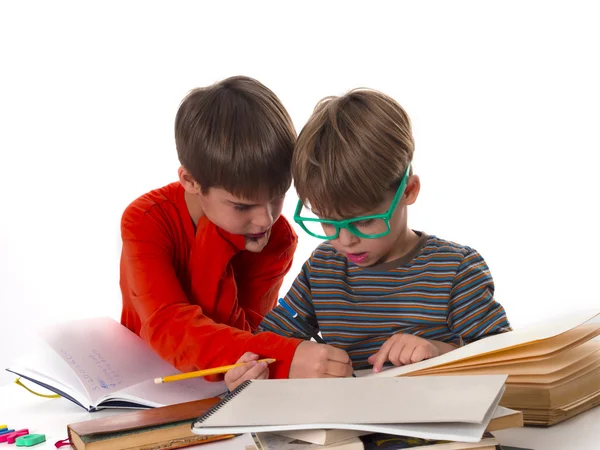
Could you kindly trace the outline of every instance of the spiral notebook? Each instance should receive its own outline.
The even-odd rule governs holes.
[[[251,380],[243,383],[193,423],[192,431],[197,434],[218,434],[303,429],[350,429],[397,434],[414,435],[419,437],[473,441],[480,439],[504,391],[505,375],[484,376],[454,376],[398,378]]]

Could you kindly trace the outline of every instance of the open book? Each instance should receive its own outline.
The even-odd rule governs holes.
[[[179,373],[173,366],[163,360],[136,335],[111,318],[94,318],[75,321],[51,327],[41,331],[40,335],[43,341],[38,352],[20,358],[6,370],[61,395],[89,411],[105,408],[142,408],[163,406],[214,397],[225,392],[226,388],[223,382],[211,382],[198,378],[158,385],[154,383],[153,378]]]
[[[192,431],[200,435],[223,434],[236,434],[250,432],[271,432],[310,429],[344,429],[457,441],[479,442],[495,411],[504,389],[505,375],[476,376],[367,379],[344,378],[328,379],[253,380],[244,382],[194,422]]]
[[[523,412],[525,425],[552,425],[600,404],[600,340],[596,339],[600,334],[600,313],[596,311],[578,312],[532,326],[480,340],[438,357],[410,365],[387,369],[378,374],[373,374],[369,371],[358,374],[365,377],[391,377],[425,375],[462,375],[507,374],[506,392],[499,404]]]

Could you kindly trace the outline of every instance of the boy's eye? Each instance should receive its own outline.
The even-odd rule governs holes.
[[[250,207],[246,205],[234,205],[234,209],[241,212],[246,211],[250,209]]]
[[[364,220],[362,220],[351,222],[356,226],[367,226],[373,223],[375,221],[372,219],[368,219]]]

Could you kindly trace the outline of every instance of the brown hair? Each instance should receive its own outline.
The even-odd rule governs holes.
[[[210,86],[192,90],[183,100],[176,115],[175,126],[175,138],[179,161],[206,193],[212,187],[220,187],[237,196],[244,198],[253,198],[261,188],[267,187],[271,195],[285,194],[291,184],[291,162],[296,136],[296,132],[290,117],[277,96],[265,86],[256,80],[248,77],[236,76],[221,81]]]
[[[326,97],[320,101],[298,137],[292,164],[294,183],[301,201],[317,210],[321,216],[331,217],[335,215],[342,217],[349,217],[373,208],[382,202],[387,191],[398,187],[402,177],[413,157],[414,145],[409,116],[395,100],[378,91],[367,89],[355,89],[340,97]]]

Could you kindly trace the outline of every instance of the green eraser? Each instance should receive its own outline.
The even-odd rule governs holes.
[[[29,434],[27,435],[21,436],[16,439],[16,446],[21,447],[29,447],[45,442],[46,438],[44,434]]]

